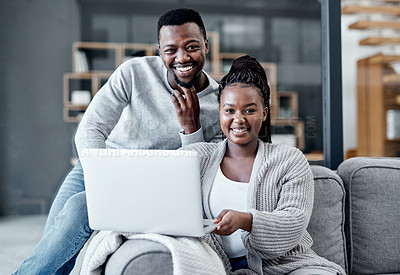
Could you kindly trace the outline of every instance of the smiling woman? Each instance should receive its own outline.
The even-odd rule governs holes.
[[[206,218],[213,219],[217,225],[214,234],[206,235],[205,239],[214,249],[223,261],[228,274],[239,269],[250,269],[258,274],[290,274],[295,270],[301,274],[345,274],[341,267],[317,255],[311,249],[312,239],[306,229],[311,215],[313,203],[313,176],[307,161],[301,151],[290,146],[271,143],[271,128],[269,110],[270,91],[266,74],[260,63],[254,58],[247,55],[238,58],[234,61],[228,74],[222,78],[219,90],[219,110],[221,127],[227,139],[217,144],[203,143],[194,144],[183,148],[197,151],[200,155],[202,175],[203,205]],[[260,129],[266,129],[265,142],[260,139]]]

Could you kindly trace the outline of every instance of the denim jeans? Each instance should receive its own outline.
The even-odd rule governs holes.
[[[68,174],[63,182],[51,207],[42,238],[37,245],[31,254],[21,265],[15,274],[69,274],[75,264],[76,258],[93,231],[89,228],[88,220],[85,189],[84,184],[83,171],[79,160],[76,165]]]
[[[235,271],[241,269],[249,269],[248,264],[246,256],[245,256],[237,258],[229,259],[231,264],[232,270],[233,271]]]

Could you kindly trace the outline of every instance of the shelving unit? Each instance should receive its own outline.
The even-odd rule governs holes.
[[[121,64],[125,61],[129,59],[134,57],[145,56],[153,56],[158,54],[158,49],[157,45],[150,44],[132,43],[124,43],[120,45],[121,59],[119,62]]]
[[[278,108],[278,118],[281,119],[289,119],[293,120],[298,118],[298,96],[297,92],[287,92],[279,91],[277,98],[278,98],[277,104]]]
[[[105,82],[111,74],[111,72],[98,72],[96,73],[68,73],[64,74],[64,85],[63,89],[64,107],[64,120],[67,122],[79,122],[81,116],[87,108],[88,104],[77,104],[72,101],[72,95],[73,91],[77,90],[82,91],[88,91],[92,98],[97,92],[100,88]]]
[[[97,72],[112,71],[121,64],[121,47],[119,44],[115,43],[89,42],[75,42],[72,49],[73,63],[73,72]],[[99,68],[94,64],[96,59],[100,60],[105,59],[111,60],[110,64],[107,64],[108,68]],[[83,63],[87,64],[82,69],[82,66],[78,66]],[[77,55],[80,52],[85,54],[82,56]]]
[[[357,90],[358,108],[357,112],[358,116],[358,141],[357,156],[373,156],[377,157],[390,156],[394,156],[400,153],[400,132],[398,138],[388,139],[388,126],[400,125],[400,121],[396,121],[395,124],[387,122],[388,110],[400,110],[400,75],[395,73],[395,71],[390,67],[390,63],[395,62],[400,62],[400,55],[391,55],[378,54],[362,59],[357,62]]]

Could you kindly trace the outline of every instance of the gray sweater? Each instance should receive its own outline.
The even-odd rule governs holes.
[[[243,242],[248,252],[247,257],[250,269],[247,273],[254,274],[286,274],[301,267],[320,267],[327,270],[340,272],[345,274],[341,267],[319,256],[311,250],[312,240],[306,229],[311,215],[313,205],[314,185],[313,176],[307,161],[301,151],[293,147],[266,143],[259,141],[257,154],[254,162],[248,189],[247,207],[253,216],[252,228],[251,232],[241,230]],[[210,192],[218,168],[225,154],[227,141],[226,140],[217,144],[198,143],[183,148],[197,151],[200,156],[201,176],[204,210],[206,218],[212,219],[209,201]],[[223,249],[221,238],[215,234],[207,234],[206,240],[220,256],[224,263],[227,273],[231,274],[229,261]]]
[[[111,76],[106,84],[97,92],[86,111],[78,128],[75,138],[78,154],[85,148],[115,148],[138,149],[175,149],[188,144],[203,141],[214,141],[221,137],[217,98],[218,84],[207,75],[209,85],[205,90],[198,92],[200,107],[200,117],[201,129],[194,133],[187,135],[180,133],[181,127],[177,119],[175,110],[170,98],[172,90],[167,80],[167,71],[160,57],[148,57],[134,58],[120,65]]]

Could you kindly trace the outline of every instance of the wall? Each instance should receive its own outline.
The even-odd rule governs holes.
[[[71,46],[73,41],[79,40],[79,13],[75,0],[2,0],[0,4],[0,76],[1,97],[0,104],[0,151],[0,214],[18,214],[47,213],[52,199],[62,179],[70,166],[69,162],[71,155],[71,140],[75,125],[65,123],[62,116],[63,100],[62,95],[63,73],[71,70]]]

